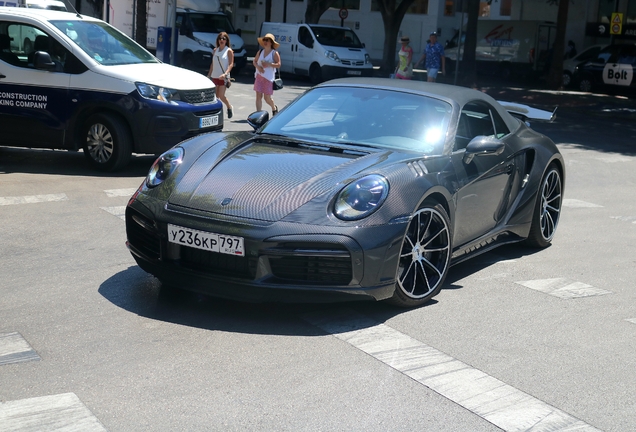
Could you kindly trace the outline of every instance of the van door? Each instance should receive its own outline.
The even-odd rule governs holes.
[[[294,56],[293,65],[294,74],[309,75],[309,70],[314,58],[314,44],[316,43],[312,33],[308,26],[302,25],[298,27],[297,45],[297,51]]]
[[[7,49],[3,48],[3,54],[0,58],[0,131],[0,144],[40,148],[63,148],[63,143],[69,117],[68,106],[70,75],[64,71],[67,55],[71,54],[59,42],[45,32],[30,25],[12,22],[0,24],[5,36],[0,35],[0,39],[5,39],[10,34],[38,34],[33,43],[33,51],[28,53],[23,50]],[[56,65],[52,70],[36,69],[33,62],[36,51],[47,51]]]

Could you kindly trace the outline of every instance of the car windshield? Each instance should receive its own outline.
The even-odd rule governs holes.
[[[192,24],[192,29],[194,32],[209,33],[216,33],[225,32],[229,34],[234,34],[235,31],[232,25],[226,16],[221,14],[190,13],[189,17]]]
[[[311,28],[320,44],[324,46],[349,47],[350,48],[363,48],[362,44],[355,33],[351,29],[329,27],[311,26]]]
[[[131,39],[107,24],[102,22],[71,20],[51,21],[51,23],[64,33],[78,46],[100,64],[105,65],[114,65],[148,63],[158,63],[158,61],[153,55],[137,44]]]
[[[452,109],[449,103],[432,98],[399,91],[357,87],[328,86],[313,89],[303,95],[281,113],[272,118],[260,132],[264,133],[287,136],[296,139],[321,143],[338,143],[369,146],[394,150],[412,151],[429,155],[441,155],[443,149]]]

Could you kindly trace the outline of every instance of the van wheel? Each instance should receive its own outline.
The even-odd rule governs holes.
[[[309,71],[309,77],[312,84],[318,84],[322,82],[322,74],[320,66],[317,64],[312,64]]]
[[[112,114],[94,114],[85,122],[83,136],[85,140],[83,145],[84,155],[92,166],[101,171],[115,171],[125,166],[130,161],[132,150],[132,140],[130,132],[127,126],[119,119]]]
[[[572,82],[572,76],[570,72],[569,71],[565,71],[563,72],[562,83],[563,87],[569,87]]]

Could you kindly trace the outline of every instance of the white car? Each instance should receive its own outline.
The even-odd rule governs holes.
[[[606,44],[600,44],[596,45],[593,45],[585,49],[581,52],[572,58],[564,61],[563,68],[563,81],[562,83],[564,87],[568,87],[572,82],[572,77],[574,73],[576,67],[582,63],[595,59],[601,50],[607,46]]]

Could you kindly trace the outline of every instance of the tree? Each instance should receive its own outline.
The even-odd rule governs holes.
[[[141,46],[146,47],[147,41],[147,0],[135,0],[135,33],[134,37],[135,41],[141,45]]]
[[[408,8],[413,4],[415,0],[377,0],[377,5],[381,14],[384,26],[384,32],[385,38],[384,40],[382,64],[380,68],[381,73],[387,76],[394,70],[396,53],[397,38],[401,24]]]
[[[461,69],[460,79],[459,83],[469,87],[476,87],[476,58],[477,36],[477,30],[480,4],[480,0],[463,0],[464,12],[468,12],[468,20],[466,25],[465,40],[462,57],[460,65]]]
[[[548,0],[549,3],[553,4],[558,1],[557,25],[556,30],[556,37],[553,47],[549,47],[549,56],[548,60],[550,63],[546,84],[549,89],[558,89],[562,87],[563,67],[563,54],[565,51],[565,38],[569,5],[569,0]]]
[[[318,24],[319,20],[323,13],[327,10],[334,4],[341,0],[308,0],[307,8],[305,14],[305,22],[309,24]]]

